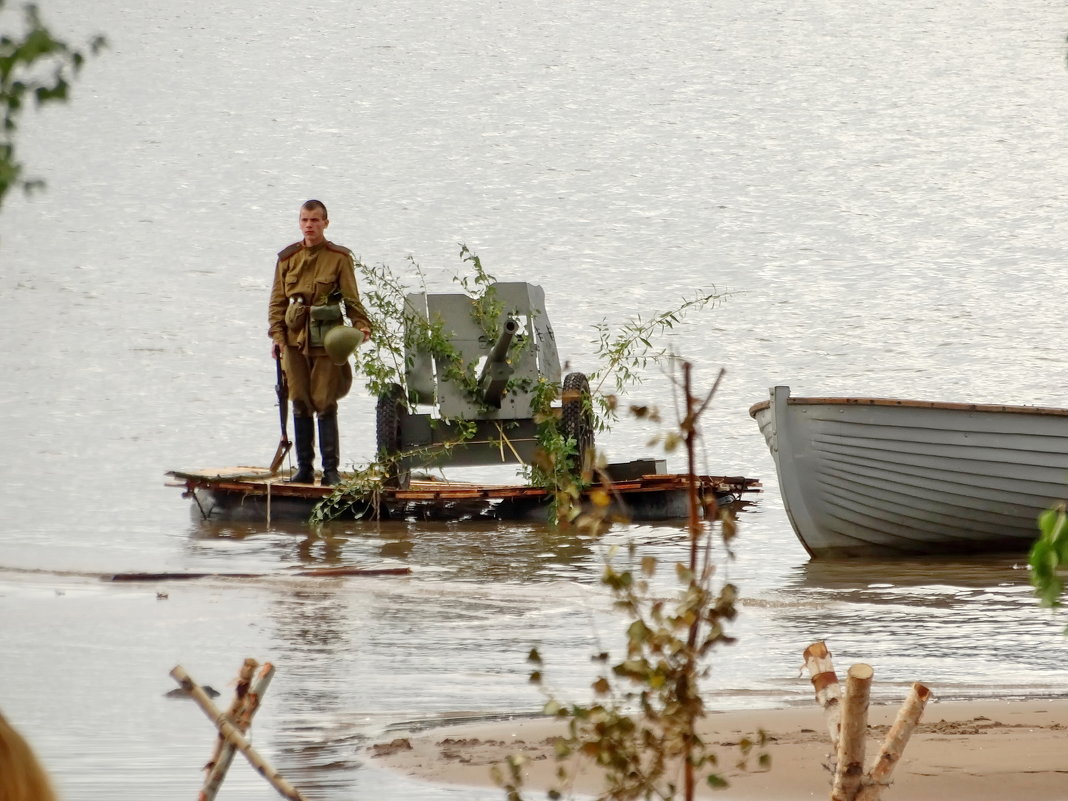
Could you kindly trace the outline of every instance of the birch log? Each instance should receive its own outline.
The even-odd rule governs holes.
[[[931,693],[930,689],[921,683],[914,683],[910,694],[902,706],[881,747],[876,759],[864,780],[864,785],[856,797],[858,801],[878,801],[884,788],[889,784],[891,775],[920,719]]]
[[[268,662],[261,669],[254,685],[252,683],[253,673],[258,665],[254,659],[246,659],[239,674],[235,694],[235,699],[228,713],[228,718],[242,734],[247,732],[251,724],[251,720],[258,708],[263,694],[273,675],[274,667]],[[209,771],[197,801],[214,801],[232,761],[236,750],[233,744],[220,735],[217,740],[215,752],[207,767]]]
[[[227,718],[226,714],[218,709],[207,695],[193,681],[181,666],[176,666],[169,674],[187,691],[226,739],[234,745],[246,758],[256,771],[262,775],[278,793],[289,801],[306,801],[305,797],[282,777],[252,746]]]
[[[822,640],[811,645],[804,650],[805,667],[809,670],[817,701],[824,710],[826,723],[833,748],[837,750],[840,735],[841,721],[841,689],[838,678],[834,670],[830,652]]]
[[[275,669],[272,663],[265,663],[261,668],[258,676],[247,697],[246,702],[237,723],[242,732],[250,727],[252,718],[258,710],[263,697],[273,677]]]
[[[245,659],[239,672],[235,688],[234,698],[227,713],[231,722],[235,722],[245,702],[245,697],[251,684],[253,675],[258,665],[256,660],[248,658]],[[217,737],[215,749],[211,758],[205,767],[209,772],[217,766],[219,757],[227,742],[221,734]]]
[[[867,731],[867,717],[872,679],[874,672],[872,666],[862,663],[856,663],[847,672],[846,687],[842,707],[841,735],[838,746],[833,786],[831,796],[832,801],[854,801],[861,787],[864,772],[865,742]]]

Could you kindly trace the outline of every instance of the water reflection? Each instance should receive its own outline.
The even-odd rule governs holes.
[[[794,660],[805,646],[817,640],[826,640],[842,671],[854,660],[874,664],[890,687],[918,680],[931,684],[943,698],[989,694],[994,686],[999,693],[1024,695],[1062,693],[1068,674],[1064,667],[1065,642],[1061,623],[1039,608],[1032,592],[1026,566],[1013,557],[962,559],[812,561],[785,571],[785,582],[780,590],[750,601],[747,607],[760,619],[763,632],[773,640],[790,643]]]
[[[371,567],[407,565],[428,579],[446,581],[495,581],[520,583],[565,580],[586,580],[598,572],[599,559],[596,555],[596,539],[573,530],[563,530],[536,523],[511,523],[491,521],[452,523],[391,521],[369,522],[335,522],[314,528],[300,523],[259,524],[208,520],[195,521],[190,531],[191,548],[232,541],[261,543],[260,553],[286,565],[311,567],[353,565]],[[252,555],[245,547],[242,557]]]
[[[994,556],[990,557],[977,556],[968,559],[927,557],[914,559],[878,558],[839,560],[813,560],[790,568],[785,574],[789,587],[852,590],[874,587],[916,587],[930,585],[941,585],[955,587],[985,587],[1007,584],[1018,585],[1030,582],[1025,560],[1021,557]]]
[[[354,772],[359,766],[356,755],[369,736],[365,717],[354,710],[361,709],[354,690],[363,684],[358,657],[366,632],[352,606],[353,587],[340,579],[291,583],[277,588],[266,610],[274,650],[286,664],[286,677],[274,699],[280,724],[275,728],[274,743],[280,768],[311,797],[336,797],[337,788],[351,787]]]

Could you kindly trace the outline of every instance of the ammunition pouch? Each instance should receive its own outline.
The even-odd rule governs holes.
[[[337,326],[343,324],[343,316],[340,304],[327,304],[323,305],[314,305],[310,307],[309,342],[310,347],[323,347],[325,338],[328,331]]]
[[[341,321],[342,317],[342,312],[339,304],[328,304],[326,305],[315,305],[311,306],[311,317],[313,321]]]

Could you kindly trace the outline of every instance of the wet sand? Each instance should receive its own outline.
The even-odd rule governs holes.
[[[1068,798],[1068,700],[1008,701],[930,702],[893,775],[891,786],[883,792],[883,799],[938,799],[942,801],[998,801],[1011,796],[1037,801]],[[813,702],[813,707],[721,713],[709,715],[703,728],[706,741],[713,745],[730,786],[724,790],[703,790],[702,795],[728,801],[783,801],[830,798],[831,773],[824,766],[831,758],[829,740],[822,712]],[[525,787],[532,792],[550,787],[556,766],[552,753],[552,738],[563,729],[556,722],[542,718],[439,728],[380,741],[367,751],[372,764],[431,782],[492,787],[491,767],[516,753],[526,757]],[[770,770],[738,770],[739,739],[761,728],[769,737]],[[871,706],[866,761],[871,762],[899,708],[895,706]],[[595,771],[581,771],[573,789],[579,793],[594,793],[599,787]]]

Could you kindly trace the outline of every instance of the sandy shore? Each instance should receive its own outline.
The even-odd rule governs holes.
[[[1029,701],[992,701],[930,703],[894,774],[893,783],[883,794],[883,799],[936,799],[940,801],[993,801],[1013,797],[1038,801],[1068,798],[1068,700]],[[830,798],[830,774],[823,766],[830,754],[829,740],[821,710],[813,703],[812,707],[720,713],[708,717],[705,728],[707,742],[715,744],[721,767],[736,763],[738,740],[759,728],[769,734],[770,771],[745,773],[731,767],[723,772],[731,787],[703,795],[726,801],[786,801]],[[555,722],[537,719],[439,728],[374,744],[367,753],[373,764],[435,783],[492,786],[490,767],[519,752],[527,758],[526,786],[530,791],[549,787],[555,767],[550,740],[560,729]],[[873,706],[869,713],[868,760],[874,757],[885,733],[897,714],[897,706]],[[596,775],[583,775],[575,788],[579,792],[597,788]]]

